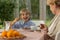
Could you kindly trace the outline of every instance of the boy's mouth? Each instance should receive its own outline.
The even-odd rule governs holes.
[[[28,17],[23,18],[26,19],[28,19]]]

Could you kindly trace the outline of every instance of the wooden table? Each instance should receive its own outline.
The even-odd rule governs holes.
[[[32,32],[27,30],[17,30],[19,31],[27,37],[23,39],[26,40],[40,40],[41,36],[42,37],[41,33],[36,31]]]
[[[18,31],[26,36],[27,37],[22,40],[43,40],[40,38],[44,36],[40,35],[43,33],[36,31],[32,32],[28,30],[18,29],[17,28]],[[2,29],[1,32],[3,31]]]

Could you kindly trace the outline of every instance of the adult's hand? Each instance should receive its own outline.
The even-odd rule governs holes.
[[[48,27],[44,24],[40,24],[40,28],[42,32],[43,31],[48,32]]]

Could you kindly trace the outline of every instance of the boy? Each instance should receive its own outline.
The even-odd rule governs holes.
[[[30,18],[31,18],[31,12],[30,14],[29,10],[25,9],[22,9],[20,12],[20,17],[15,19],[11,24],[10,27],[14,29],[15,28],[19,29],[20,28],[30,28],[30,26],[34,26],[36,25],[32,22]]]

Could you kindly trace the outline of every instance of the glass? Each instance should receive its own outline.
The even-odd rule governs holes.
[[[9,30],[10,25],[10,21],[6,21],[4,22],[5,24],[4,28],[5,27],[4,29],[7,31]]]

